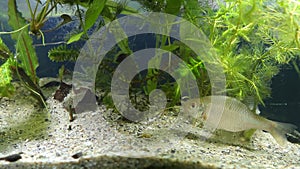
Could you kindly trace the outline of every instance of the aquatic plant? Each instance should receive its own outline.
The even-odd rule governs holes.
[[[296,1],[268,1],[256,0],[230,1],[203,1],[193,0],[187,1],[181,0],[176,2],[171,0],[167,1],[156,0],[151,2],[144,0],[137,0],[148,10],[153,11],[168,12],[168,7],[173,5],[171,13],[180,15],[204,31],[215,49],[220,60],[226,76],[226,94],[242,100],[253,95],[256,104],[263,103],[263,100],[270,95],[270,86],[272,77],[278,73],[281,65],[292,63],[296,66],[295,61],[299,56],[299,26],[300,4]],[[188,47],[181,44],[174,44],[173,42],[171,51],[176,52],[182,51],[178,54],[189,64],[191,69],[197,78],[198,82],[201,95],[206,95],[210,93],[210,86],[208,77],[206,73],[206,69],[199,56],[196,56],[191,53],[182,53],[183,50],[189,51]]]
[[[80,28],[82,28],[81,32],[70,37],[68,43],[77,42],[83,35],[87,36],[87,32],[96,22],[100,15],[104,17],[104,20],[112,20],[123,11],[132,12],[136,11],[126,7],[126,3],[117,3],[113,1],[105,0],[78,0],[74,1],[62,0],[48,0],[44,3],[37,1],[34,6],[29,0],[26,1],[31,18],[27,19],[24,18],[17,8],[17,4],[15,0],[8,0],[8,9],[9,23],[13,31],[9,32],[0,32],[0,34],[10,34],[12,38],[16,43],[15,47],[17,52],[10,52],[7,47],[0,38],[0,57],[3,63],[0,68],[1,75],[0,76],[1,81],[0,84],[0,96],[11,96],[15,90],[11,82],[14,78],[18,78],[22,83],[32,94],[39,102],[41,106],[46,107],[45,98],[42,91],[39,86],[39,79],[36,74],[36,70],[39,65],[38,61],[38,57],[32,44],[32,35],[35,36],[41,37],[44,45],[45,45],[44,32],[41,30],[47,20],[47,18],[57,7],[57,5],[75,5],[80,22]],[[78,54],[78,50],[69,49],[64,45],[52,49],[49,53],[50,60],[56,61],[75,60]],[[60,16],[63,18],[63,22],[48,31],[54,30],[72,20],[69,15],[64,14]],[[87,10],[82,11],[79,6],[83,7]],[[42,10],[38,10],[40,6]],[[83,19],[83,12],[84,14],[84,22]]]
[[[169,0],[165,1],[159,0],[136,0],[148,11],[162,12],[181,16],[194,24],[206,34],[217,53],[221,63],[213,63],[216,64],[222,64],[226,78],[226,91],[223,91],[228,95],[243,100],[253,96],[255,107],[259,104],[264,104],[263,100],[269,96],[271,91],[270,88],[271,80],[278,72],[282,65],[292,63],[297,66],[294,61],[299,57],[299,3],[295,1],[268,1],[256,0],[234,1],[205,1],[191,0],[187,1],[181,0]],[[163,49],[174,53],[182,58],[189,66],[196,77],[198,83],[201,96],[209,95],[211,92],[211,86],[208,74],[205,66],[200,56],[198,56],[186,45],[163,35],[155,35],[155,47]],[[131,92],[142,88],[141,92],[147,95],[153,90],[157,88],[163,89],[173,105],[177,103],[180,96],[180,88],[174,80],[166,77],[161,70],[148,69],[146,73],[142,72],[134,78],[131,84]],[[122,59],[118,58],[129,55],[131,51],[128,45],[128,40],[123,40],[117,45],[121,51],[116,51],[112,50],[110,54],[114,55],[114,58],[106,58],[102,61],[106,64],[100,64],[96,82],[96,87],[101,88],[109,92],[110,89],[104,87],[109,83],[115,68]],[[109,17],[107,13],[103,12],[104,18],[115,19],[115,17]],[[178,70],[178,71],[184,78],[185,70]],[[72,37],[70,42],[78,37],[81,33]],[[107,102],[111,105],[111,99],[103,99],[109,101]],[[157,79],[163,76],[162,80]],[[107,11],[104,6],[103,11]],[[161,81],[166,82],[161,85]]]
[[[68,48],[67,45],[60,45],[60,46],[52,48],[48,53],[48,58],[49,56],[50,60],[58,62],[71,61],[76,61],[77,58],[79,54],[79,50],[77,49]]]
[[[249,96],[254,97],[255,104],[263,104],[263,100],[270,95],[270,86],[272,77],[277,74],[282,64],[294,63],[295,59],[299,57],[299,3],[295,1],[273,0],[266,1],[260,0],[224,1],[173,0],[136,0],[148,11],[162,12],[181,16],[194,24],[206,34],[220,59],[226,78],[226,91],[227,95],[243,100]],[[94,25],[98,28],[115,19],[119,14],[133,13],[138,12],[126,5],[126,1],[115,2],[108,0],[78,0],[74,1],[66,0],[47,0],[44,5],[37,1],[34,9],[31,8],[31,4],[27,1],[31,17],[30,21],[20,20],[19,26],[13,27],[14,31],[12,35],[17,42],[17,52],[12,55],[1,41],[0,53],[5,62],[1,67],[1,79],[6,79],[0,83],[1,94],[9,94],[13,92],[13,88],[10,82],[14,71],[22,68],[30,80],[35,87],[30,87],[35,91],[39,88],[35,70],[38,65],[37,57],[31,44],[26,25],[34,35],[43,36],[41,29],[49,13],[55,9],[57,5],[72,5],[76,7],[78,17],[81,25],[68,40],[68,45],[81,39],[88,39],[88,32]],[[211,86],[207,72],[202,60],[186,45],[163,35],[155,35],[156,47],[172,52],[181,57],[190,67],[197,79],[201,95],[208,95],[211,91]],[[158,86],[163,89],[171,100],[175,100],[172,104],[176,104],[176,100],[180,97],[179,86],[171,79],[161,81],[168,82],[163,84],[157,79],[163,72],[155,70],[149,70],[136,76],[131,85],[140,88],[136,84],[145,84],[141,91],[147,95]],[[115,67],[127,56],[132,53],[127,38],[119,43],[117,47],[111,51],[115,58],[105,58],[100,66],[96,81],[99,88],[110,81]],[[48,56],[54,61],[75,60],[79,52],[64,45],[51,49]],[[10,4],[10,20],[22,17],[17,13],[13,13],[16,8]],[[36,7],[41,5],[42,9],[38,12]],[[185,71],[177,70],[184,76]],[[12,5],[15,0],[9,0]],[[79,6],[87,10],[82,11]],[[99,16],[102,17],[99,23]],[[30,54],[26,53],[27,48]],[[107,93],[111,89],[107,88]]]
[[[16,53],[12,54],[8,49],[5,44],[1,41],[1,52],[2,58],[5,63],[1,67],[1,72],[3,73],[1,79],[3,79],[0,88],[2,89],[0,94],[6,96],[11,95],[14,90],[12,83],[11,85],[12,75],[14,75],[22,81],[24,85],[40,103],[43,106],[45,106],[45,98],[43,94],[38,85],[38,79],[36,75],[36,69],[38,66],[38,62],[36,54],[34,49],[32,45],[32,40],[25,28],[29,26],[26,24],[26,20],[22,17],[21,13],[17,10],[17,6],[15,0],[9,0],[8,3],[9,8],[8,9],[9,23],[12,28],[17,31],[13,31],[11,35],[12,39],[16,40]]]

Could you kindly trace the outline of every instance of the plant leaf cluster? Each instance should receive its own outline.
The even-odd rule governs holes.
[[[21,80],[24,85],[39,102],[43,106],[45,106],[45,98],[38,85],[38,78],[36,75],[36,68],[38,67],[38,63],[37,58],[34,47],[32,45],[32,40],[30,36],[27,31],[26,31],[29,25],[26,20],[22,17],[21,13],[17,9],[17,5],[15,0],[8,0],[8,11],[9,23],[11,27],[15,30],[11,34],[12,39],[16,40],[16,53],[12,54],[1,40],[0,47],[1,60],[5,63],[0,66],[1,73],[0,94],[2,96],[11,96],[15,90],[11,82],[13,79],[13,77],[17,77]],[[5,35],[8,32],[4,32]]]
[[[203,6],[186,4],[183,16],[191,21],[205,32],[209,38],[221,61],[226,77],[226,84],[227,94],[233,96],[242,100],[249,96],[254,96],[256,102],[263,103],[263,99],[270,95],[270,86],[272,77],[277,74],[282,64],[286,64],[299,56],[299,34],[298,30],[299,26],[299,21],[300,7],[298,3],[294,1],[273,1],[251,0],[243,1],[227,1],[217,3],[218,7],[217,9],[212,8],[211,5]]]
[[[14,31],[8,32],[0,32],[0,34],[10,34],[12,38],[16,43],[16,52],[14,53],[8,50],[4,42],[0,41],[0,58],[3,63],[0,68],[1,75],[0,92],[0,96],[11,96],[14,91],[14,87],[11,82],[14,79],[18,78],[39,102],[41,106],[45,106],[45,98],[42,91],[39,86],[39,79],[36,74],[36,70],[39,65],[38,60],[38,56],[32,43],[32,36],[42,37],[43,44],[45,45],[44,33],[55,30],[59,27],[73,20],[71,16],[64,14],[60,16],[65,20],[62,23],[50,30],[44,31],[41,30],[49,15],[57,9],[57,5],[63,5],[67,6],[72,5],[76,6],[80,22],[80,26],[78,30],[81,32],[71,37],[68,42],[70,43],[78,41],[84,35],[88,36],[87,32],[97,21],[100,15],[103,16],[104,20],[109,21],[113,20],[118,15],[124,11],[128,13],[137,12],[133,9],[127,7],[125,1],[119,3],[109,0],[77,0],[73,1],[63,0],[47,0],[44,2],[36,1],[34,5],[31,1],[27,0],[26,1],[31,18],[25,19],[18,10],[16,0],[8,0],[8,8],[9,24]],[[67,45],[63,45],[54,48],[49,51],[49,58],[53,61],[75,61],[78,55],[79,51],[69,47]],[[126,49],[126,44],[120,46]],[[81,10],[80,6],[86,10]]]
[[[52,48],[48,53],[48,58],[49,56],[50,60],[57,62],[71,61],[75,62],[79,54],[79,50],[78,49],[68,48],[67,45],[60,45],[60,46]]]

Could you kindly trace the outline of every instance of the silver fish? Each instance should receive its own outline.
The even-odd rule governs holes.
[[[218,129],[220,129],[233,132],[237,132],[252,129],[257,129],[267,131],[271,134],[278,144],[284,146],[287,141],[285,135],[287,133],[293,132],[297,127],[292,124],[277,122],[267,119],[252,112],[246,105],[234,98],[226,96],[219,96],[209,96],[203,97],[199,99],[190,99],[183,103],[183,109],[185,113],[192,114],[198,113],[203,109],[202,113],[200,117],[208,126],[214,126]],[[220,119],[215,120],[214,116],[215,117]]]

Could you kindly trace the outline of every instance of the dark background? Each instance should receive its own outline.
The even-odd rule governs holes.
[[[260,105],[261,114],[266,117],[270,119],[279,121],[292,123],[298,126],[298,131],[300,128],[300,76],[292,65],[287,65],[283,67],[277,76],[273,77],[271,86],[272,90],[271,98],[265,100],[265,107]],[[300,66],[300,63],[298,59],[298,66]]]

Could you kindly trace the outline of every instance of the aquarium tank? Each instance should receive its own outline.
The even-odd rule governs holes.
[[[0,168],[176,168],[291,168],[300,167],[300,87],[300,3],[296,0],[48,0],[2,0],[0,6]]]

